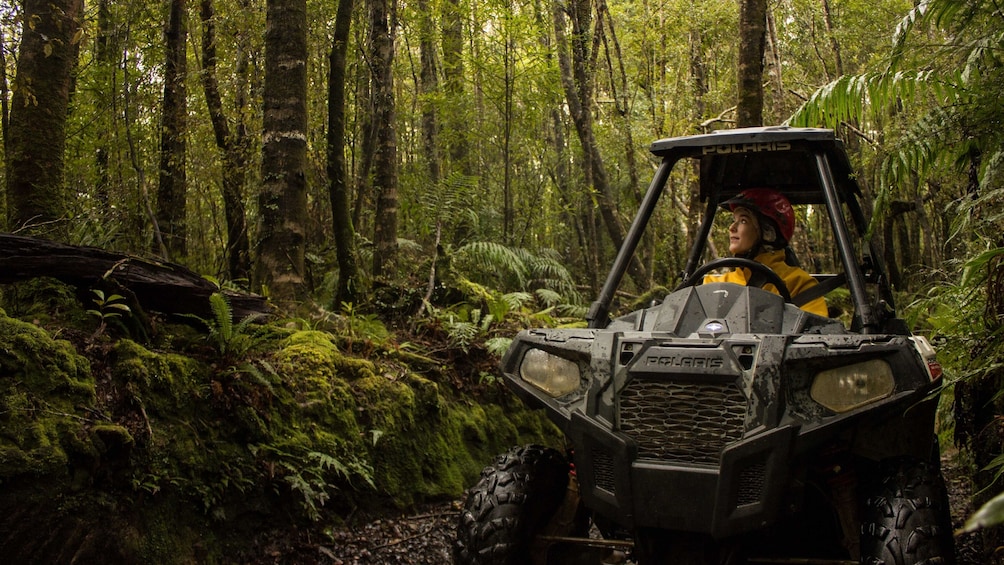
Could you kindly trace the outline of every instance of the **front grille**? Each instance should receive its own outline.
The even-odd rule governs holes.
[[[621,430],[637,442],[639,458],[694,463],[717,464],[721,449],[742,437],[746,410],[746,399],[734,384],[685,383],[649,380],[634,378],[621,393],[619,410]]]

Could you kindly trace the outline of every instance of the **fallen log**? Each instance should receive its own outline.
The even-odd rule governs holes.
[[[230,302],[234,320],[241,320],[250,315],[269,315],[273,310],[265,298],[259,295],[219,289],[215,284],[182,265],[92,247],[71,245],[43,239],[9,234],[0,234],[0,283],[13,283],[40,277],[51,277],[82,290],[98,288],[132,296],[144,311],[184,317],[190,315],[205,319],[214,317],[208,299],[213,293],[222,292]]]

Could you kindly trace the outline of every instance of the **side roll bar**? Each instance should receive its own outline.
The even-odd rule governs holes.
[[[653,213],[655,206],[663,191],[670,173],[677,159],[666,158],[662,162],[656,172],[643,199],[638,212],[632,223],[605,282],[596,300],[591,304],[586,316],[589,328],[602,328],[607,326],[609,322],[609,308],[616,290],[633,256],[647,224]]]

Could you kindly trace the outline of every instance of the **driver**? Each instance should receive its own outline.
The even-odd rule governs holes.
[[[792,207],[788,199],[778,191],[766,188],[752,188],[744,190],[734,197],[722,203],[721,207],[732,212],[734,220],[729,227],[729,250],[733,256],[756,261],[772,269],[785,283],[792,298],[819,284],[814,278],[798,266],[788,245],[794,231],[795,219]],[[727,282],[746,285],[751,277],[750,269],[735,269],[721,275],[706,275],[703,282]],[[828,317],[828,310],[824,297],[818,297],[800,306],[804,311]],[[773,284],[768,283],[762,286],[768,291],[780,294]]]

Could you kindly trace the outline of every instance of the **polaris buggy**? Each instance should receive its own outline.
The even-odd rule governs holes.
[[[661,163],[597,300],[589,308],[587,329],[530,329],[518,334],[501,363],[504,380],[527,404],[544,409],[567,437],[568,450],[523,445],[497,457],[469,492],[459,520],[454,556],[457,565],[634,562],[642,564],[825,563],[945,564],[954,562],[950,514],[934,430],[941,371],[928,340],[913,335],[896,312],[880,256],[860,241],[867,225],[859,200],[861,195],[842,143],[830,130],[774,127],[732,130],[656,141],[650,149]],[[753,261],[731,257],[702,263],[719,203],[752,186],[779,189],[803,215],[832,234],[833,272],[817,274],[817,291],[844,308],[825,317],[802,311],[773,272]],[[667,184],[698,174],[701,200],[708,206],[678,287],[652,306],[610,320],[615,293],[660,198],[668,198]],[[729,283],[702,283],[705,274],[721,267],[748,268],[782,291],[782,295]]]

